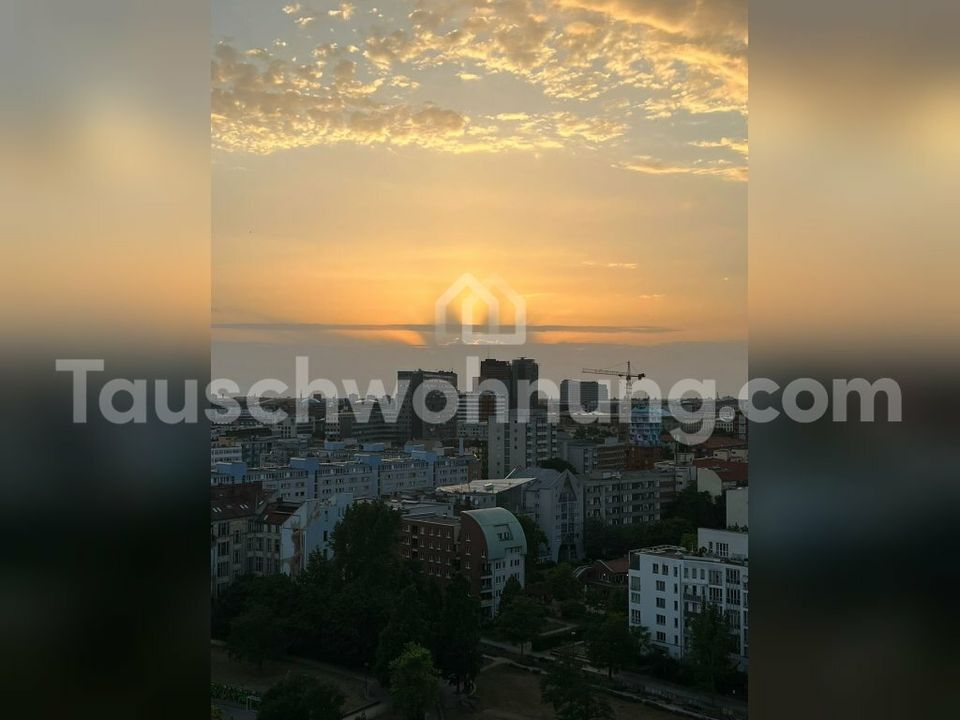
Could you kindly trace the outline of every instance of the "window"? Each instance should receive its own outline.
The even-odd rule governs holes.
[[[665,615],[659,614],[657,615],[656,616],[656,624],[659,625],[665,625],[666,623],[666,619]]]
[[[660,580],[656,581],[656,590],[661,592],[665,592],[665,581],[658,581]]]
[[[666,642],[666,636],[665,632],[658,631],[656,634],[656,640],[659,642]]]
[[[665,608],[665,599],[661,597],[660,598],[656,598],[656,607],[659,608]]]

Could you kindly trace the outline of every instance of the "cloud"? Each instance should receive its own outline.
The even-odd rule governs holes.
[[[582,261],[580,265],[591,267],[596,267],[612,269],[623,269],[634,270],[638,268],[639,264],[635,262],[610,262],[604,263],[593,261]]]
[[[748,155],[748,144],[746,140],[738,140],[724,137],[719,140],[708,140],[692,141],[689,144],[695,147],[713,149],[726,149],[744,156]]]
[[[315,47],[310,63],[296,63],[276,56],[264,48],[241,52],[226,43],[217,45],[212,65],[212,132],[214,144],[221,149],[265,154],[286,149],[341,143],[413,146],[453,153],[501,152],[558,149],[579,142],[604,142],[624,133],[626,126],[606,119],[560,112],[537,115],[522,113],[469,117],[458,111],[426,103],[389,102],[376,99],[384,88],[410,89],[417,84],[406,76],[365,78],[356,61],[349,58],[349,51],[332,43]]]
[[[298,13],[302,9],[302,5],[299,3],[292,3],[282,7],[282,12],[285,14],[290,15]]]
[[[640,156],[635,159],[617,164],[616,167],[639,173],[653,175],[692,175],[715,176],[728,181],[743,182],[747,181],[747,168],[724,161],[697,161],[691,164],[675,164],[647,156]]]
[[[344,2],[339,5],[338,9],[328,11],[327,16],[339,18],[344,21],[349,20],[354,14],[355,10],[354,6],[349,3]]]

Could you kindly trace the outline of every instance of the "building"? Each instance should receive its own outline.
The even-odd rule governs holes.
[[[351,460],[327,462],[317,457],[291,458],[291,467],[305,471],[308,477],[308,482],[312,487],[311,498],[321,498],[339,494],[348,494],[355,498],[372,498],[378,495],[377,478],[374,469],[371,465]]]
[[[231,583],[244,574],[265,575],[280,573],[295,575],[305,569],[312,554],[317,552],[327,559],[333,556],[332,542],[334,529],[354,500],[351,495],[339,494],[324,498],[299,501],[275,499],[258,482],[211,487],[211,592],[215,598]]]
[[[306,569],[312,554],[316,552],[325,559],[331,559],[333,555],[333,534],[337,524],[341,521],[354,500],[350,494],[338,494],[325,498],[308,500],[300,504],[279,527],[280,551],[279,555],[280,571],[293,577]]]
[[[562,448],[561,457],[575,467],[577,474],[586,475],[598,470],[621,470],[627,466],[628,444],[619,441],[617,437],[607,437],[603,441],[577,440],[568,440],[561,444]]]
[[[539,370],[538,363],[530,358],[521,357],[513,360],[511,366],[510,409],[537,407],[538,403],[534,399],[532,391],[539,379]]]
[[[468,581],[473,596],[479,599],[484,616],[493,617],[497,614],[502,593],[508,579],[512,576],[523,586],[525,573],[526,540],[521,525],[515,516],[504,508],[493,507],[464,511],[457,517],[434,515],[404,515],[401,524],[401,558],[419,561],[425,575],[435,579],[443,588],[457,573],[462,573]]]
[[[629,435],[630,442],[634,445],[641,447],[659,447],[661,443],[661,436],[664,429],[660,400],[641,401],[631,408]]]
[[[522,486],[522,513],[534,520],[544,533],[547,539],[546,547],[541,548],[540,558],[555,562],[566,561],[582,557],[584,553],[584,493],[582,480],[576,475],[567,470],[562,471],[535,467],[518,471],[518,475],[534,479]]]
[[[584,495],[584,517],[589,520],[597,520],[609,525],[629,525],[638,523],[659,521],[662,516],[662,510],[676,498],[677,482],[675,472],[671,469],[636,471],[595,471],[583,479]]]
[[[574,380],[566,379],[561,381],[560,390],[560,412],[568,414],[590,413],[606,409],[608,398],[608,389],[605,383],[597,381]]]
[[[504,423],[488,421],[487,450],[487,475],[491,478],[502,478],[519,468],[536,466],[545,461],[559,456],[558,429],[556,424],[550,423],[546,411],[534,410],[529,413],[529,418],[523,419],[517,411],[510,411],[508,421]]]
[[[748,481],[748,463],[741,461],[722,460],[711,457],[695,459],[692,464],[696,469],[696,482],[698,492],[707,492],[714,498],[718,498],[727,490],[746,486]]]
[[[399,436],[400,443],[415,439],[430,439],[453,440],[457,435],[456,411],[459,401],[457,373],[450,371],[426,371],[420,369],[413,371],[397,371],[398,386],[403,394],[398,414]],[[432,412],[441,414],[446,410],[450,419],[435,422],[419,417],[424,413],[416,411],[416,397],[420,387],[426,385],[422,402],[426,409]],[[453,406],[447,407],[451,401]]]
[[[221,462],[230,463],[238,463],[242,461],[242,447],[232,438],[221,438],[211,444],[211,469],[214,469],[217,464]]]
[[[630,559],[628,555],[623,557],[610,560],[595,560],[592,564],[582,566],[575,571],[576,576],[587,584],[607,589],[627,586]]]
[[[645,627],[649,632],[652,645],[677,659],[682,659],[689,648],[691,639],[690,626],[692,618],[708,604],[716,605],[725,615],[737,639],[737,650],[733,658],[740,670],[746,670],[749,656],[748,593],[748,561],[746,557],[722,556],[705,552],[693,553],[676,546],[659,546],[633,551],[630,555],[629,586],[629,623],[631,627]],[[715,551],[721,550],[716,536],[704,536],[701,531],[698,543],[712,543]]]
[[[726,526],[729,529],[735,529],[746,530],[749,526],[748,495],[748,487],[739,487],[727,490],[725,494]]]
[[[211,595],[216,598],[228,584],[236,580],[246,572],[246,541],[249,524],[260,512],[267,500],[260,483],[233,483],[210,487],[211,518]]]
[[[515,514],[522,514],[524,505],[523,486],[533,481],[534,477],[524,476],[500,479],[478,480],[437,487],[435,491],[436,498],[445,500],[463,508],[477,508],[502,507]]]

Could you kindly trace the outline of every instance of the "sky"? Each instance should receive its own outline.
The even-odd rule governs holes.
[[[663,386],[684,377],[715,378],[722,391],[735,393],[746,378],[747,41],[745,0],[432,0],[354,3],[214,0],[212,53],[213,229],[213,374],[247,385],[260,377],[292,378],[294,355],[309,356],[312,376],[393,382],[398,368],[465,369],[465,357],[536,357],[546,378],[581,377],[583,367],[615,367],[629,360]],[[436,300],[467,272],[481,280],[496,275],[525,301],[527,332],[523,346],[449,344],[432,331]],[[504,323],[514,322],[504,302]]]

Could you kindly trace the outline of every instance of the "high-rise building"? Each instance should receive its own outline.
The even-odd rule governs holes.
[[[509,414],[508,421],[504,423],[496,422],[491,418],[488,422],[487,444],[488,476],[492,478],[504,478],[514,469],[535,466],[546,460],[558,457],[559,450],[557,425],[549,422],[546,410],[531,410],[527,418],[521,417],[519,411],[513,410]]]
[[[415,439],[429,439],[452,440],[456,438],[456,414],[459,402],[457,373],[450,371],[426,371],[420,369],[413,371],[397,371],[398,385],[403,393],[398,419],[400,443]],[[422,403],[429,412],[436,413],[445,413],[447,419],[435,422],[421,416],[424,412],[417,412],[415,398],[420,387],[427,385]]]
[[[519,407],[537,407],[538,403],[532,393],[532,389],[539,379],[539,366],[534,359],[522,357],[512,360],[511,365],[510,409],[515,409]]]
[[[598,381],[590,381],[565,379],[560,383],[560,413],[581,412],[595,412],[599,410],[605,410],[608,399],[608,389],[606,385]]]

